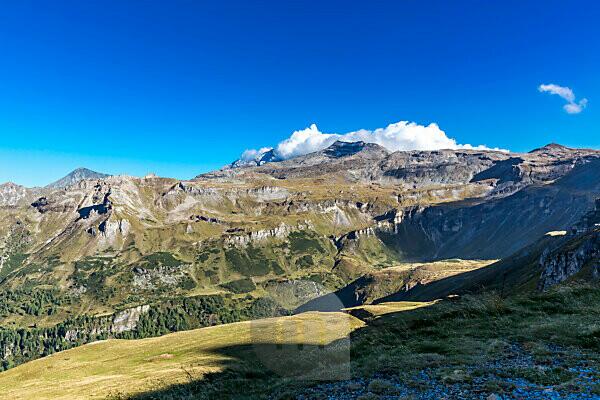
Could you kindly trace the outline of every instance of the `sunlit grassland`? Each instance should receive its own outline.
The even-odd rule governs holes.
[[[274,318],[212,327],[141,340],[110,340],[80,347],[25,364],[0,374],[0,385],[6,398],[25,399],[133,398],[138,399],[212,399],[216,398],[249,399],[268,398],[272,393],[285,399],[320,380],[361,376],[368,377],[376,373],[396,376],[409,383],[414,375],[425,368],[441,380],[451,377],[468,383],[473,377],[466,366],[476,365],[478,374],[490,373],[515,378],[526,376],[535,380],[568,386],[573,374],[558,374],[552,369],[540,372],[536,369],[486,369],[487,362],[501,358],[516,345],[528,352],[541,364],[559,357],[567,365],[588,365],[596,368],[600,367],[599,348],[600,290],[594,286],[573,284],[543,293],[525,294],[504,298],[493,292],[484,294],[424,303],[414,302],[385,303],[352,308],[344,312],[322,313],[311,312],[289,317]],[[357,310],[368,313],[368,325],[351,315]],[[494,387],[494,391],[502,393],[503,386]]]
[[[169,385],[187,382],[190,376],[200,377],[204,374],[219,372],[228,364],[228,357],[223,350],[251,345],[270,344],[320,346],[347,337],[350,332],[364,325],[361,321],[345,313],[307,313],[302,315],[231,324],[175,333],[160,337],[138,340],[110,340],[98,342],[55,354],[45,358],[30,362],[0,374],[0,384],[3,398],[26,399],[55,399],[104,398],[110,395],[129,395],[149,390],[161,389]],[[250,348],[242,351],[261,351]]]

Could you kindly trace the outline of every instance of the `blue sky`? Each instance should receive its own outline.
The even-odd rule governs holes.
[[[403,120],[425,125],[435,123],[456,142],[526,151],[549,142],[600,148],[600,34],[600,5],[595,1],[366,1],[362,2],[342,1],[60,1],[46,2],[22,0],[4,3],[0,11],[0,180],[29,185],[43,185],[80,166],[110,173],[146,174],[148,172],[186,179],[234,160],[246,149],[273,145],[315,122],[321,131],[343,133],[363,128],[372,130]],[[561,97],[538,91],[538,85],[552,83],[571,88],[578,100],[588,98],[587,107],[577,114],[566,113]]]

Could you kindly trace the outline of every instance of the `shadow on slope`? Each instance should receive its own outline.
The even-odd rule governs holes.
[[[419,284],[407,291],[402,291],[376,300],[374,304],[391,301],[430,301],[446,297],[450,295],[457,295],[472,294],[488,290],[495,290],[502,296],[523,292],[535,290],[542,271],[539,262],[541,256],[545,249],[559,247],[572,238],[565,236],[544,236],[543,238],[512,255],[487,267],[446,278],[423,285]]]
[[[366,377],[368,383],[373,375],[393,377],[408,384],[419,381],[413,388],[418,393],[424,393],[439,382],[463,385],[476,393],[485,393],[484,397],[505,390],[502,386],[475,382],[474,377],[490,374],[496,379],[524,379],[547,387],[551,386],[574,393],[582,389],[564,385],[575,378],[574,374],[564,374],[555,369],[539,366],[557,358],[567,367],[585,362],[586,368],[598,368],[600,360],[597,352],[600,348],[600,332],[594,323],[600,315],[600,292],[596,286],[574,285],[557,287],[549,292],[514,296],[504,299],[492,292],[476,296],[466,296],[459,300],[444,300],[425,308],[389,314],[372,320],[370,324],[351,333],[351,364],[352,377]],[[239,399],[293,399],[299,393],[308,391],[317,398],[325,398],[354,383],[349,381],[315,387],[320,381],[302,379],[308,368],[313,375],[326,374],[337,366],[325,363],[318,356],[324,349],[317,347],[304,347],[303,351],[314,352],[318,357],[279,360],[290,374],[283,377],[263,362],[252,346],[232,346],[218,349],[219,354],[227,355],[230,359],[224,371],[200,377],[189,376],[189,382],[134,396],[130,400],[212,399],[216,398]],[[535,359],[525,366],[511,355],[515,351],[532,353]],[[286,344],[280,348],[297,352],[298,346]],[[474,366],[477,375],[469,376],[469,366]],[[355,383],[352,390],[356,393],[364,389]],[[329,349],[337,347],[338,341],[327,345]],[[259,344],[271,348],[274,343]],[[422,382],[424,369],[428,375]],[[460,376],[456,375],[457,367],[461,372]],[[301,374],[293,374],[299,368]]]
[[[469,271],[484,268],[493,263],[493,260],[445,260],[428,263],[408,263],[369,272],[334,292],[311,300],[297,308],[294,313],[310,311],[336,311],[342,308],[354,307],[365,304],[369,304],[380,298],[388,296],[411,287],[416,283],[432,282],[450,276],[459,275]]]
[[[468,200],[429,207],[419,212],[412,212],[403,219],[394,232],[380,232],[379,237],[387,246],[401,254],[406,260],[425,261],[456,258],[465,259],[499,259],[508,257],[532,243],[547,232],[567,229],[579,221],[582,216],[593,207],[595,198],[600,194],[600,158],[577,166],[565,176],[551,183],[531,185],[509,196],[483,202],[479,200]]]

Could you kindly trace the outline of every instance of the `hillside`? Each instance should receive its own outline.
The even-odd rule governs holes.
[[[575,285],[559,287],[543,294],[528,294],[505,299],[489,294],[431,303],[392,303],[365,307],[368,325],[345,313],[308,313],[297,316],[226,325],[172,334],[156,338],[131,341],[110,340],[87,345],[31,362],[0,374],[0,384],[6,397],[23,399],[100,399],[163,400],[189,398],[198,399],[226,398],[231,399],[315,399],[322,398],[367,399],[407,397],[419,399],[446,398],[488,399],[491,395],[506,398],[595,398],[600,392],[600,368],[598,332],[594,323],[600,316],[600,300],[597,287]],[[352,308],[351,313],[365,317]]]
[[[600,199],[596,199],[595,208],[586,213],[566,231],[551,231],[509,256],[497,261],[449,260],[421,264],[415,263],[382,269],[374,273],[366,274],[337,291],[314,299],[299,307],[296,312],[312,310],[339,310],[341,304],[346,307],[367,304],[374,304],[398,301],[432,301],[450,296],[479,293],[494,291],[506,296],[546,290],[558,284],[575,280],[597,281],[600,277],[599,261],[600,257]]]
[[[451,281],[453,277],[457,279],[461,277],[485,268],[494,263],[494,260],[461,260],[455,259],[425,263],[409,263],[385,268],[372,272],[367,273],[345,286],[333,292],[311,300],[297,308],[294,312],[299,313],[309,311],[336,311],[343,307],[352,307],[379,302],[389,296],[391,301],[401,293],[412,292],[413,288],[434,285],[439,282]],[[450,291],[431,298],[427,301],[439,299],[453,293],[454,285],[450,285]]]
[[[239,348],[234,357],[250,356],[257,345],[273,343],[282,335],[278,330],[282,325],[287,331],[303,329],[302,335],[286,335],[282,343],[289,345],[300,343],[315,347],[345,338],[351,331],[364,325],[360,320],[343,313],[326,314],[305,314],[298,316],[239,323],[182,332],[141,340],[111,340],[98,342],[62,352],[34,361],[0,374],[0,385],[3,397],[23,399],[73,399],[77,398],[104,399],[110,395],[133,394],[154,389],[161,389],[174,384],[188,382],[190,376],[199,376],[221,372],[231,364],[232,356],[227,354],[228,349]]]

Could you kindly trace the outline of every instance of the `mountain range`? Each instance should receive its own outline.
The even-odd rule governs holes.
[[[17,333],[0,335],[0,355],[7,367],[88,341],[109,337],[139,337],[248,318],[313,310],[330,310],[391,300],[431,300],[457,293],[472,293],[488,287],[504,291],[543,290],[581,276],[597,277],[600,182],[600,151],[551,144],[524,154],[483,150],[390,151],[376,144],[360,142],[336,142],[324,150],[278,162],[266,152],[258,161],[238,162],[187,181],[157,177],[111,176],[80,168],[44,188],[27,188],[10,183],[0,185],[0,294],[5,300],[0,316],[0,325],[10,330],[33,329],[41,335],[57,335],[59,342],[38,343],[29,350],[17,347]],[[205,307],[201,318],[171,314],[178,307]]]

